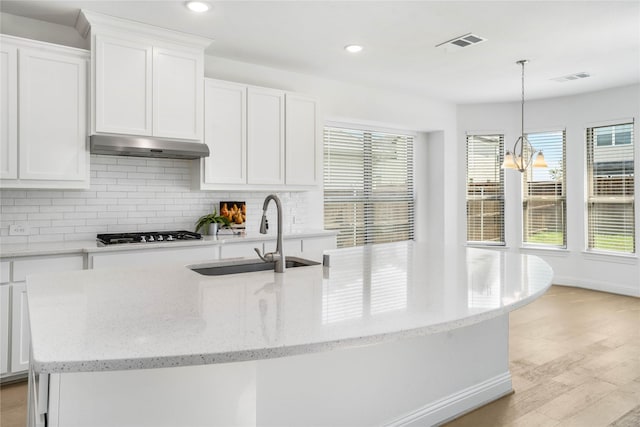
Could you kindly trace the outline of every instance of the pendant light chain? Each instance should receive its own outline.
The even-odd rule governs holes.
[[[519,60],[516,63],[521,65],[521,134],[516,141],[512,151],[507,150],[501,168],[515,169],[523,173],[529,166],[538,167],[548,167],[546,163],[542,152],[535,149],[528,140],[524,132],[524,114],[525,94],[524,67],[528,60]],[[525,144],[529,153],[525,156]],[[534,157],[537,157],[534,163]],[[520,149],[518,151],[518,144]]]
[[[521,135],[524,139],[524,114],[525,92],[524,68],[525,63],[529,61],[526,60],[521,60],[523,61],[519,61],[521,65],[522,69],[521,76],[521,88],[522,86],[521,95]]]

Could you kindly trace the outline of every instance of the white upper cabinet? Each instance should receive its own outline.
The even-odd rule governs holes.
[[[318,181],[317,163],[319,156],[317,140],[316,103],[314,99],[294,94],[286,93],[286,132],[285,136],[286,144],[286,185],[316,185]]]
[[[152,135],[152,47],[147,45],[107,36],[96,35],[95,42],[95,84],[96,98],[95,102],[96,132],[144,135]]]
[[[247,136],[247,153],[248,165],[247,180],[248,184],[285,184],[284,151],[284,92],[272,89],[248,87],[248,104],[247,121],[248,125]]]
[[[304,190],[319,184],[319,161],[322,155],[317,123],[317,103],[313,98],[274,89],[247,86],[243,84],[205,78],[205,90],[204,139],[210,150],[211,156],[200,161],[194,175],[194,187],[203,190],[268,191],[287,190]]]
[[[86,58],[49,53],[34,49],[21,49],[19,56],[19,133],[20,137],[19,152],[20,179],[41,180],[82,181],[86,174],[86,98]]]
[[[17,179],[17,151],[18,147],[17,130],[17,50],[16,46],[6,43],[4,39],[0,39],[2,42],[0,46],[0,110],[1,114],[0,119],[0,136],[1,140],[0,163],[0,178],[5,179]]]
[[[205,104],[204,108],[205,114],[204,141],[208,145],[211,155],[201,161],[205,164],[202,173],[203,189],[212,184],[246,184],[246,137],[247,133],[246,124],[246,86],[217,80],[205,79]]]
[[[201,140],[202,116],[202,84],[204,73],[202,55],[192,54],[180,51],[153,47],[153,132],[155,136]]]
[[[84,34],[91,33],[94,88],[92,133],[109,133],[160,137],[189,140],[202,142],[204,57],[204,49],[212,40],[86,11],[82,11],[77,27]]]
[[[89,188],[89,154],[87,148],[87,84],[88,52],[9,36],[2,36],[2,66],[1,71],[2,101],[2,186],[6,188]]]

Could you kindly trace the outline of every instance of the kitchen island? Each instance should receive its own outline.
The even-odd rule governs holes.
[[[268,271],[213,277],[203,276],[179,264],[155,268],[110,269],[31,276],[27,281],[32,338],[30,418],[34,424],[47,413],[48,425],[332,425],[410,424],[427,425],[440,422],[512,391],[508,363],[508,312],[534,300],[549,288],[553,272],[544,261],[534,256],[509,254],[499,251],[465,248],[446,254],[422,244],[408,242],[329,251],[329,267],[315,266],[288,269],[283,275]],[[448,268],[454,258],[455,269]]]

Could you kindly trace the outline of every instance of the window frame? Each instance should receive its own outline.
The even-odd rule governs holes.
[[[383,130],[355,125],[326,123],[323,128],[324,154],[323,181],[324,185],[323,192],[324,224],[325,229],[338,231],[337,243],[339,248],[353,247],[376,243],[410,240],[415,240],[415,211],[416,201],[414,165],[415,157],[415,134],[396,130]],[[352,191],[338,181],[346,179],[339,172],[330,178],[331,171],[340,167],[330,163],[333,156],[329,150],[337,151],[350,145],[349,140],[353,141],[354,153],[361,149],[362,156],[357,156],[359,165],[350,170],[346,165],[342,173],[350,174],[355,171],[362,176],[362,181],[353,190],[353,195],[344,194]],[[406,221],[401,221],[390,229],[381,231],[379,208],[395,204],[406,205]],[[387,165],[377,170],[375,160],[378,149],[388,147],[385,143],[393,140],[401,143],[399,150],[401,161],[395,164]],[[353,205],[352,221],[347,223],[345,228],[335,226],[336,213],[329,213],[333,205],[342,204]],[[399,176],[404,185],[400,185],[401,191],[373,190],[387,179],[392,181]],[[335,132],[335,140],[333,146],[329,140],[331,132]],[[402,239],[388,238],[395,232],[399,236],[408,237]],[[379,172],[387,173],[381,181]],[[337,181],[337,185],[332,185],[328,179]],[[347,229],[351,236],[343,234]],[[357,216],[363,216],[359,222]]]
[[[637,147],[635,133],[635,119],[629,119],[603,124],[595,124],[585,128],[585,195],[584,204],[585,226],[585,253],[614,256],[637,257],[637,233],[636,198],[635,190],[636,186],[636,169],[635,160]],[[631,195],[593,195],[594,189],[593,168],[590,164],[594,155],[592,151],[598,147],[610,149],[616,147],[630,147],[631,155],[629,160],[623,160],[622,172],[626,171],[627,162],[631,163],[633,168],[631,175],[633,179],[632,185],[628,186],[623,183],[624,191],[631,189]],[[592,223],[592,209],[597,203],[608,204],[630,205],[629,211],[632,217],[631,224],[626,226],[631,230],[631,251],[623,251],[607,248],[595,247],[596,238],[591,234],[594,227]],[[612,143],[608,145],[597,145],[597,138],[594,138],[595,130],[601,128],[613,128],[617,126],[629,126],[631,135],[629,144],[615,144],[615,137],[616,131],[612,132]],[[614,172],[609,175],[616,175]]]
[[[466,244],[476,246],[497,246],[506,247],[505,228],[505,213],[506,209],[505,190],[505,175],[504,171],[501,167],[504,157],[505,149],[505,135],[501,132],[489,132],[485,133],[481,132],[467,132],[465,142],[465,200],[466,222]],[[482,195],[470,198],[469,189],[470,180],[469,175],[469,143],[475,138],[497,138],[497,147],[495,164],[492,169],[494,174],[499,174],[499,191],[497,195],[484,196]],[[479,201],[497,201],[500,207],[499,234],[499,240],[470,240],[470,201]],[[482,228],[484,225],[484,214],[481,213]],[[480,212],[484,212],[483,207]]]
[[[529,181],[528,177],[534,173],[534,168],[531,166],[522,173],[521,181],[522,195],[521,211],[522,231],[521,235],[523,248],[534,249],[552,249],[563,250],[567,249],[567,175],[566,148],[567,142],[566,133],[566,129],[560,130],[550,130],[530,132],[526,133],[527,138],[532,135],[542,135],[547,134],[562,133],[562,145],[561,149],[562,159],[562,165],[561,196],[555,195],[552,197],[536,195],[529,195],[527,183],[536,181]],[[556,202],[560,200],[562,204],[561,210],[562,214],[562,243],[560,244],[527,241],[527,228],[526,224],[527,218],[527,211],[525,205],[530,201],[544,201],[546,200]],[[542,148],[533,143],[532,145],[537,151]]]

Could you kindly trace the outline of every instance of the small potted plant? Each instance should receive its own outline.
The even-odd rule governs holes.
[[[230,221],[226,217],[218,215],[217,211],[218,210],[214,209],[213,213],[205,215],[199,218],[196,224],[196,232],[202,228],[205,230],[205,234],[210,235],[216,235],[220,224],[228,226],[230,225]]]

